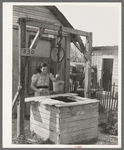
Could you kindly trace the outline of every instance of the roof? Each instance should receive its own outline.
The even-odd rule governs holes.
[[[99,51],[102,50],[118,50],[118,46],[116,45],[114,46],[103,46],[97,47],[93,47],[92,51],[99,50]]]
[[[59,10],[56,6],[46,6],[46,8],[48,8],[56,17],[61,23],[64,27],[67,27],[75,29],[73,27],[66,18]],[[85,51],[85,47],[83,43],[82,41],[81,43],[82,40],[79,35],[71,35],[76,42],[78,41],[80,44],[81,49],[82,47],[82,51]]]
[[[73,27],[66,18],[59,10],[56,6],[46,6],[46,8],[48,8],[56,17],[61,23],[63,26],[73,28]]]

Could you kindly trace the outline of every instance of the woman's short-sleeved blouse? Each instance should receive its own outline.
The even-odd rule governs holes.
[[[37,85],[35,86],[49,86],[49,78],[52,79],[53,78],[52,74],[48,74],[45,76],[42,75],[38,73],[36,74],[34,74],[31,79],[33,81],[31,82]]]

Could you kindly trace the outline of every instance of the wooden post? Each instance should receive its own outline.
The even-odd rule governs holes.
[[[69,84],[70,72],[70,39],[71,38],[67,37],[65,39],[65,87],[64,85],[65,89],[65,93],[69,92],[69,86],[70,82]]]
[[[89,58],[87,62],[86,60],[85,73],[85,96],[86,98],[90,98],[91,96],[91,63],[92,49],[92,33],[89,33],[87,37],[86,38],[86,50],[88,54],[88,58]]]
[[[24,106],[25,102],[24,104],[25,92],[25,69],[26,57],[24,56],[19,56],[19,83],[21,85],[22,89],[20,92],[19,101],[17,105],[17,136],[25,134],[24,133]],[[21,48],[26,48],[26,19],[24,18],[20,18],[19,21],[19,55],[20,55]]]

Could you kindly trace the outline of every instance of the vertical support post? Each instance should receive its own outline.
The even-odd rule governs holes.
[[[19,84],[21,85],[22,89],[20,92],[19,101],[17,105],[17,136],[25,134],[24,133],[24,108],[25,106],[24,107],[25,102],[24,104],[25,92],[25,69],[26,57],[24,56],[20,56],[20,54],[21,48],[25,48],[26,46],[26,19],[24,18],[20,18],[19,21]]]
[[[92,33],[89,33],[87,37],[86,38],[86,49],[88,56],[87,54],[88,58],[88,61],[86,61],[85,72],[85,96],[86,98],[90,98],[91,96],[91,64],[92,60],[91,62],[92,58],[91,59],[92,55]]]
[[[69,84],[70,79],[69,81],[70,77],[70,39],[71,38],[67,37],[65,39],[65,87],[64,85],[65,89],[65,93],[69,92],[69,88],[70,82]]]

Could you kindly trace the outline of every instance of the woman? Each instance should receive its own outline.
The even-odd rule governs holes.
[[[51,74],[48,74],[48,67],[46,63],[42,63],[37,70],[38,72],[38,73],[33,75],[31,81],[32,79],[31,84],[31,88],[35,91],[35,95],[33,96],[42,96],[49,95],[49,79],[53,80],[51,81],[57,81],[55,80],[59,79],[59,75],[56,76],[58,77],[54,78],[55,77]]]

